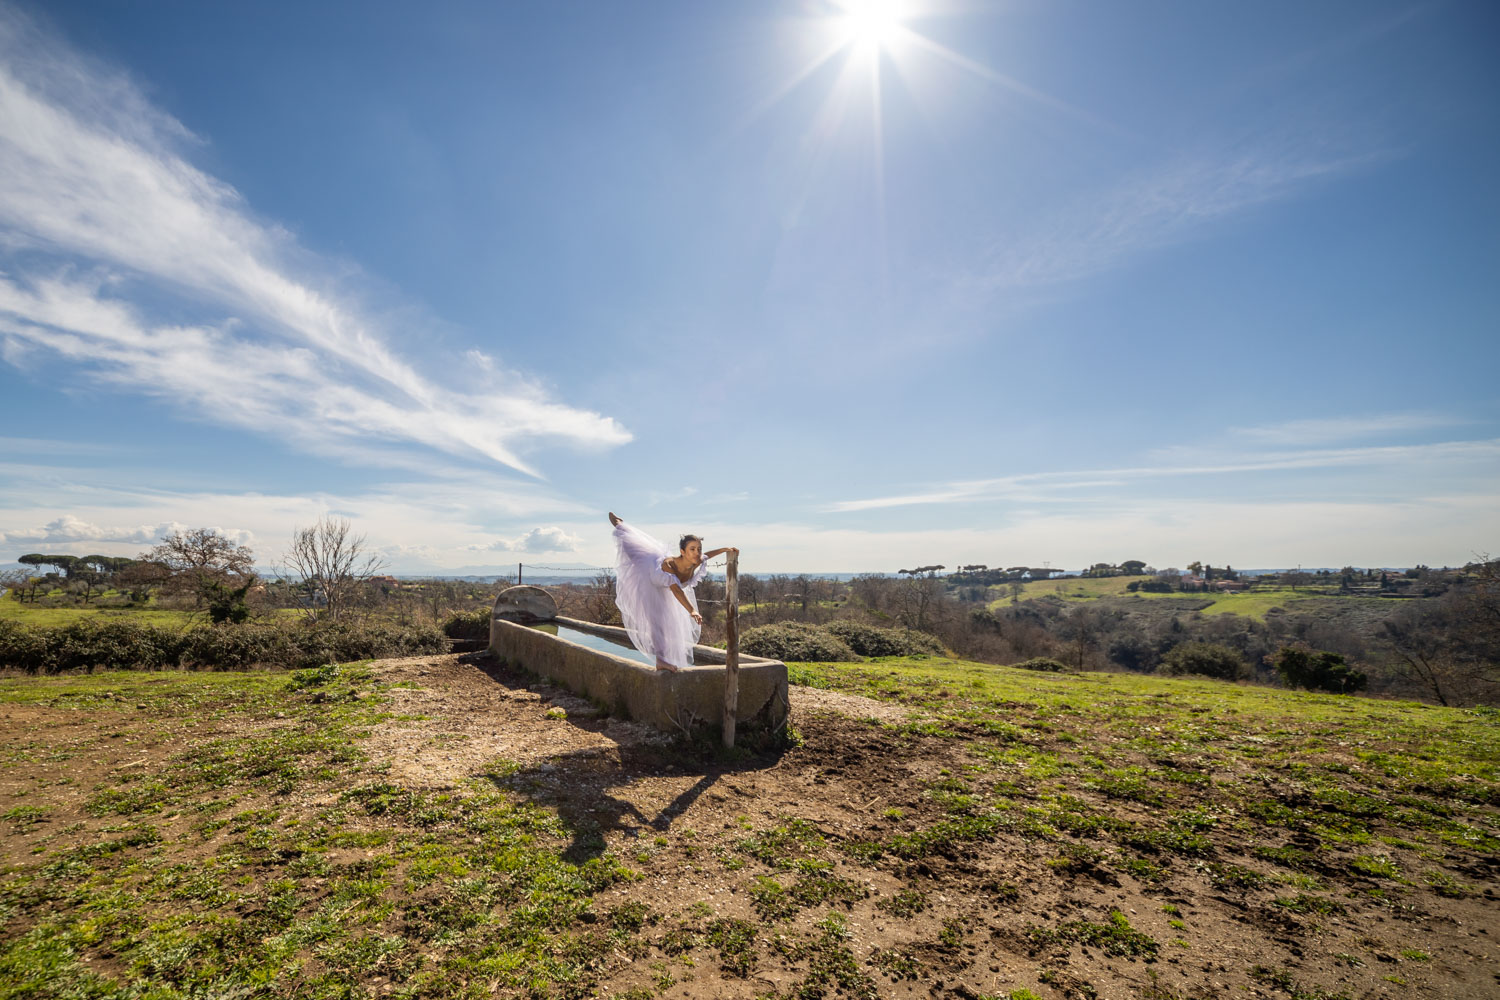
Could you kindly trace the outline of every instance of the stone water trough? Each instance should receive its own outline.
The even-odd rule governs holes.
[[[499,593],[492,613],[489,650],[495,657],[589,699],[614,713],[673,734],[692,736],[718,730],[723,722],[726,651],[701,644],[694,648],[694,665],[677,673],[656,670],[653,660],[634,650],[624,629],[559,616],[554,598],[540,587],[516,586]],[[783,662],[740,654],[736,727],[739,732],[780,729],[786,722],[789,708],[787,667]]]

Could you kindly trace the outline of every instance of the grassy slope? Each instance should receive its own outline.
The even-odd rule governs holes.
[[[93,605],[86,607],[50,607],[45,605],[17,602],[7,595],[0,599],[0,619],[8,619],[28,625],[45,626],[64,625],[83,620],[124,618],[150,625],[184,628],[208,622],[205,613],[152,607],[116,607]],[[292,617],[302,614],[296,609],[279,609],[272,613],[278,616]]]
[[[863,995],[919,976],[919,956],[891,951],[855,966],[838,896],[853,884],[833,874],[855,864],[911,887],[881,904],[894,922],[923,907],[926,863],[952,864],[997,839],[1006,853],[1038,852],[1053,880],[1102,874],[1171,898],[1181,883],[1207,874],[1221,895],[1262,899],[1265,909],[1314,936],[1337,917],[1369,934],[1389,916],[1418,956],[1427,944],[1419,908],[1480,893],[1470,872],[1500,851],[1500,722],[1492,712],[1279,691],[1211,682],[1106,674],[1048,676],[949,659],[892,659],[861,664],[792,664],[794,681],[908,703],[927,718],[900,726],[872,724],[873,739],[938,746],[952,767],[858,837],[830,842],[797,819],[719,844],[659,839],[658,866],[679,850],[693,870],[735,886],[760,869],[771,874],[749,883],[765,928],[683,913],[681,927],[644,907],[594,908],[602,889],[639,879],[608,852],[576,865],[560,852],[583,832],[496,784],[504,762],[455,793],[424,793],[390,784],[359,742],[385,710],[381,684],[362,667],[326,674],[130,674],[0,679],[5,710],[77,719],[74,728],[20,734],[0,748],[1,814],[12,827],[12,863],[0,876],[0,997],[152,995],[367,996],[591,995],[622,957],[658,957],[664,983],[699,963],[734,977],[784,954],[807,968],[809,995]],[[1050,951],[1087,940],[1131,963],[1193,946],[1192,916],[1170,944],[1142,934],[1123,924],[1037,923],[1024,941]],[[1422,974],[1427,958],[1378,956],[1372,942],[1332,964],[1309,938],[1306,967],[1256,966],[1249,976],[1298,997],[1350,997],[1295,985],[1322,965],[1351,966],[1350,975]],[[826,910],[804,942],[786,914]],[[1037,984],[1068,981],[1048,957]],[[82,804],[84,818],[67,827],[52,820]],[[941,932],[961,943],[972,930],[958,921]]]
[[[1139,577],[1109,577],[1093,579],[1067,578],[1026,583],[1022,601],[1052,594],[1073,601],[1085,601],[1103,598],[1115,598],[1148,600],[1171,599],[1210,602],[1200,612],[1206,615],[1223,614],[1238,614],[1262,620],[1271,608],[1278,607],[1295,610],[1298,603],[1328,597],[1316,591],[1273,588],[1237,594],[1212,592],[1186,594],[1178,593],[1163,594],[1145,593],[1130,594],[1126,589],[1130,581],[1144,579]],[[1374,605],[1389,610],[1391,602],[1378,598],[1349,597],[1338,600]],[[992,607],[999,607],[1009,602],[1009,597],[990,602]]]

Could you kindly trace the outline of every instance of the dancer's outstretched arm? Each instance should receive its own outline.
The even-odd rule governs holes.
[[[702,557],[705,561],[727,553],[733,553],[738,556],[739,550],[733,547],[724,547],[704,553]]]
[[[703,620],[700,614],[694,609],[679,585],[674,583],[668,587],[678,601],[688,612],[694,621],[701,624]]]

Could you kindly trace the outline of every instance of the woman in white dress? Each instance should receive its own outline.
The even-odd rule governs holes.
[[[628,524],[611,512],[609,516],[617,546],[616,602],[629,637],[638,650],[655,658],[657,670],[675,672],[693,663],[693,647],[701,635],[702,618],[698,611],[694,588],[707,574],[707,560],[738,549],[722,548],[703,553],[701,539],[695,535],[683,535],[676,556],[654,537]]]

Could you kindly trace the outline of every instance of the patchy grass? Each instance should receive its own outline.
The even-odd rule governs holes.
[[[1139,957],[1149,961],[1155,959],[1160,947],[1154,939],[1131,926],[1127,917],[1120,910],[1111,910],[1106,919],[1100,923],[1081,920],[1064,922],[1054,928],[1032,927],[1027,929],[1027,935],[1036,945],[1043,946],[1062,942],[1100,948],[1105,954],[1120,957]]]
[[[795,681],[902,704],[909,720],[800,714],[801,742],[783,753],[725,755],[703,745],[632,750],[576,703],[555,704],[520,680],[487,709],[495,718],[465,731],[474,692],[458,691],[450,714],[419,698],[436,680],[357,663],[291,673],[106,674],[0,679],[0,820],[6,832],[0,911],[0,996],[529,997],[720,995],[779,997],[933,995],[1175,998],[1252,994],[1316,998],[1379,994],[1394,970],[1411,990],[1456,998],[1486,995],[1461,930],[1493,924],[1493,860],[1500,845],[1500,724],[1491,713],[1157,677],[1041,674],[941,658],[899,658],[852,664],[791,664]],[[529,740],[593,734],[600,746],[528,764],[504,712],[530,713]],[[400,757],[420,744],[473,762],[448,783],[414,784]]]
[[[102,780],[82,803],[86,829],[42,845],[32,862],[9,866],[0,888],[7,933],[0,947],[0,979],[10,984],[4,995],[130,995],[361,995],[378,980],[408,995],[467,995],[471,982],[534,992],[591,980],[602,956],[622,946],[650,920],[648,911],[622,907],[602,929],[582,922],[600,891],[636,876],[608,853],[576,862],[562,857],[570,833],[553,813],[503,794],[484,780],[443,794],[401,787],[370,773],[358,740],[381,717],[385,698],[367,666],[346,665],[335,671],[271,674],[104,675],[0,681],[0,699],[10,704],[137,716],[156,724],[202,717],[244,730],[204,741]],[[6,818],[33,826],[46,815],[15,806]],[[718,933],[731,960],[743,933],[722,927]],[[221,816],[227,804],[263,804]]]

